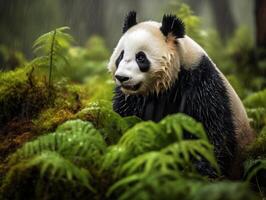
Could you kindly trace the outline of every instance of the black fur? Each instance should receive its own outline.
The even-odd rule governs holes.
[[[118,57],[115,62],[116,67],[117,69],[120,63],[123,58],[124,54],[124,50],[123,50]]]
[[[162,21],[162,25],[160,29],[163,34],[164,34],[167,38],[168,34],[172,33],[176,38],[183,38],[185,34],[185,26],[181,19],[178,18],[174,15],[164,15]]]
[[[235,143],[234,128],[229,99],[224,83],[222,79],[208,57],[203,56],[199,66],[192,70],[187,70],[182,67],[177,80],[170,89],[157,95],[150,95],[145,97],[141,95],[133,95],[126,97],[121,91],[118,86],[115,90],[115,95],[113,105],[114,110],[122,116],[136,115],[144,120],[149,120],[158,121],[167,115],[170,114],[181,112],[191,116],[202,123],[207,133],[210,140],[215,147],[216,157],[221,168],[223,174],[228,175],[228,171],[235,151]],[[204,167],[198,170],[205,170],[206,166],[203,162],[198,168]]]
[[[142,52],[138,52],[136,55],[136,61],[138,65],[141,72],[148,72],[148,71],[150,68],[150,62],[146,56],[145,53],[141,51]]]
[[[125,18],[124,23],[123,29],[123,33],[124,33],[133,26],[137,24],[136,17],[136,12],[134,11],[130,11]]]

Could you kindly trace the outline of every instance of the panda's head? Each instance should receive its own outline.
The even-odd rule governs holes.
[[[150,21],[139,23],[136,20],[136,12],[130,12],[125,19],[123,30],[123,35],[119,41],[110,59],[108,66],[109,71],[111,72],[116,83],[125,94],[141,94],[145,95],[151,93],[158,93],[169,88],[177,78],[180,67],[180,60],[178,50],[179,38],[184,38],[185,34],[185,28],[183,22],[175,16],[171,15],[164,15],[161,23]]]

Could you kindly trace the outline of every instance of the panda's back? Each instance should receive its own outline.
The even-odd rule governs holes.
[[[252,140],[252,136],[245,110],[239,98],[223,75],[216,67],[207,55],[203,54],[198,62],[197,66],[190,67],[182,66],[178,75],[178,78],[171,88],[159,94],[153,94],[146,96],[139,95],[125,96],[117,87],[114,105],[114,110],[124,116],[135,115],[145,120],[159,121],[166,116],[170,114],[181,112],[191,116],[202,123],[209,137],[210,141],[214,144],[217,157],[220,165],[224,174],[231,174],[227,170],[232,167],[231,164],[239,161],[234,161],[234,156],[238,151],[237,141],[242,139],[242,146],[248,143]]]

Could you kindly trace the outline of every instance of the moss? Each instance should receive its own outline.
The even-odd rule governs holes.
[[[23,68],[19,68],[15,71],[5,72],[0,74],[0,121],[2,126],[8,121],[15,117],[23,119],[28,119],[37,114],[41,109],[49,104],[50,99],[48,99],[48,89],[46,86],[45,82],[36,78],[33,73],[34,68],[30,66]]]
[[[37,119],[34,119],[33,122],[35,126],[35,128],[34,128],[36,132],[43,132],[52,131],[60,124],[61,124],[66,121],[73,118],[74,114],[69,110],[65,109],[51,108],[49,108],[47,109],[41,113],[40,114]]]

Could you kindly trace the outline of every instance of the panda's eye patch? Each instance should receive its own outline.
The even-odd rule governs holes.
[[[117,68],[118,68],[119,64],[123,58],[124,54],[124,50],[122,50],[118,58],[117,58],[115,63]]]
[[[136,61],[140,63],[144,63],[146,59],[146,57],[145,53],[141,51],[142,52],[138,52],[136,55]]]
[[[143,72],[147,72],[149,70],[150,66],[150,62],[146,56],[144,52],[141,51],[137,53],[136,56],[136,61],[138,65],[140,70]]]

